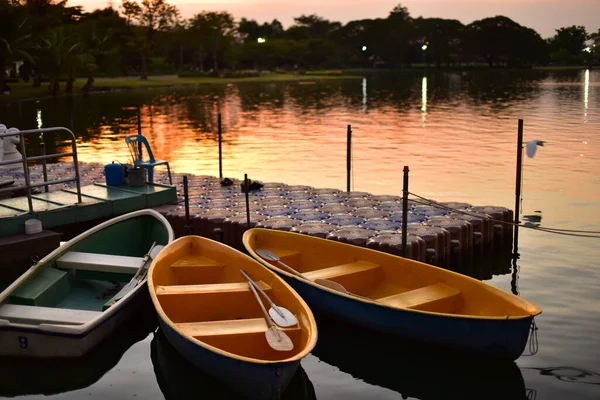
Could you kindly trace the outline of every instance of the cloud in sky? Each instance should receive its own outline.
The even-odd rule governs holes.
[[[544,38],[553,36],[556,29],[573,25],[584,25],[588,32],[597,32],[600,27],[600,0],[419,0],[407,0],[401,2],[409,11],[412,16],[429,18],[433,17],[457,19],[466,24],[479,19],[500,15],[506,16],[521,24],[536,30]],[[183,17],[188,18],[201,11],[230,11],[237,19],[244,17],[262,22],[278,19],[286,28],[293,23],[293,18],[305,14],[316,14],[328,19],[345,23],[351,20],[386,17],[398,1],[375,0],[301,0],[172,0],[168,1],[179,8]],[[70,5],[82,4],[88,11],[106,6],[109,2],[105,0],[69,0]],[[120,6],[121,0],[112,0],[115,8]]]

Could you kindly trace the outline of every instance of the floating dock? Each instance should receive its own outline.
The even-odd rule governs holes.
[[[118,186],[108,186],[102,183],[93,183],[81,186],[82,203],[77,203],[77,190],[70,188],[64,188],[32,195],[33,214],[29,212],[28,201],[27,197],[17,197],[0,199],[0,236],[16,235],[25,233],[25,221],[32,218],[40,220],[44,229],[58,228],[62,226],[112,217],[136,210],[153,207],[177,200],[176,189],[172,186],[158,184],[133,187],[125,184]]]
[[[27,201],[25,197],[0,200],[0,236],[22,233],[24,220],[31,218],[41,219],[44,229],[51,228],[60,232],[61,225],[110,217],[142,208],[153,207],[168,219],[178,237],[188,233],[214,238],[243,251],[241,239],[244,231],[248,229],[245,194],[241,189],[242,180],[234,179],[232,185],[224,186],[218,177],[188,175],[189,222],[186,218],[183,193],[183,173],[173,173],[174,186],[169,186],[166,172],[155,171],[155,184],[141,187],[117,186],[106,186],[101,164],[80,163],[83,203],[75,206],[76,196],[72,183],[51,186],[51,192],[34,195],[36,215],[27,214]],[[249,192],[250,226],[291,231],[359,245],[401,256],[402,198],[398,196],[375,195],[365,192],[347,192],[337,189],[269,182],[262,182],[263,187]],[[478,257],[511,255],[513,211],[506,208],[450,202],[432,204],[426,201],[410,200],[408,218],[407,257],[435,265],[454,269],[455,265]],[[49,164],[54,180],[69,174],[72,163]],[[35,166],[30,168],[32,177],[40,173],[41,168]],[[509,264],[494,273],[509,273]],[[20,179],[4,175],[0,179]]]

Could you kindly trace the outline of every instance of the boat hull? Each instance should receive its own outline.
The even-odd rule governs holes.
[[[43,323],[37,322],[25,323],[0,317],[0,356],[11,356],[39,358],[66,358],[81,357],[95,347],[120,326],[134,313],[138,312],[141,306],[149,302],[149,294],[147,288],[147,278],[140,278],[140,282],[120,299],[102,312],[96,311],[99,316],[84,323]],[[148,241],[153,240],[156,244],[165,245],[172,241],[174,234],[167,220],[154,210],[146,209],[125,214],[104,222],[84,232],[53,251],[32,267],[0,294],[0,305],[21,286],[26,284],[45,269],[55,266],[58,258],[73,250],[93,253],[92,249],[100,244],[108,248],[122,246],[121,251],[127,251],[128,246],[142,243],[144,250],[140,250],[138,255],[142,256],[149,246],[145,246],[138,233],[136,222],[142,220],[152,222],[144,226],[150,230],[144,238]],[[53,308],[56,304],[48,304],[40,308]],[[89,311],[84,308],[77,308],[69,311]],[[55,288],[51,287],[45,291],[50,293]],[[99,252],[99,256],[111,253]],[[86,272],[97,272],[92,270]]]
[[[260,228],[254,228],[244,232],[243,243],[251,255],[286,281],[306,302],[314,312],[373,331],[426,344],[448,350],[455,350],[486,358],[517,359],[525,348],[531,331],[533,318],[541,313],[541,309],[530,301],[490,284],[459,273],[376,250],[301,234]],[[272,253],[274,257],[264,253],[265,250]]]
[[[359,301],[322,289],[280,272],[275,268],[271,269],[283,279],[303,298],[315,313],[344,321],[373,331],[421,342],[432,343],[440,346],[463,350],[496,358],[516,360],[522,353],[527,342],[533,317],[520,319],[496,320],[434,315],[429,313],[423,313],[382,306],[372,303]]]
[[[111,314],[90,329],[82,330],[78,332],[71,329],[63,330],[33,326],[22,324],[0,325],[0,356],[59,358],[70,358],[83,356],[109,336],[142,307],[149,306],[150,301],[145,282],[137,287],[125,300],[119,309]]]
[[[193,365],[211,375],[218,381],[240,394],[251,398],[262,399],[279,399],[296,372],[300,363],[300,359],[288,362],[262,364],[249,362],[235,358],[224,356],[209,349],[198,345],[176,331],[159,316],[159,324],[160,328],[171,345]]]

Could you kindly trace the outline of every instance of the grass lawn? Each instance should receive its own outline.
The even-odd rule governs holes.
[[[126,89],[131,89],[153,87],[162,87],[188,85],[217,84],[252,82],[309,81],[351,79],[358,79],[362,76],[354,75],[325,75],[311,74],[307,75],[289,74],[269,74],[256,77],[227,78],[207,77],[179,77],[174,75],[170,76],[151,76],[146,80],[142,80],[137,77],[105,78],[96,78],[94,85],[95,90]],[[11,95],[0,95],[0,102],[5,102],[17,99],[21,99],[44,98],[49,96],[47,92],[48,82],[44,82],[40,88],[33,88],[31,82],[28,83],[21,82],[17,83],[8,83],[11,90]],[[83,78],[78,78],[74,84],[74,93],[78,93],[87,81]],[[60,94],[64,94],[65,82],[61,82],[61,90]]]

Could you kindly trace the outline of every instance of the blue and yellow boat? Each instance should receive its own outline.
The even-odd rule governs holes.
[[[366,248],[302,234],[259,228],[254,228],[244,232],[243,243],[249,254],[280,275],[302,296],[316,314],[321,314],[383,333],[449,348],[464,350],[487,357],[516,359],[522,354],[527,342],[534,317],[541,313],[541,309],[527,300],[489,284],[467,276],[413,260]]]
[[[198,368],[213,376],[216,380],[247,397],[265,399],[276,399],[280,397],[297,371],[302,358],[314,348],[317,338],[316,324],[311,310],[301,297],[282,279],[248,255],[216,241],[197,236],[184,236],[168,244],[154,260],[149,271],[148,286],[162,332],[176,350]],[[295,323],[290,326],[276,328],[280,335],[289,337],[293,348],[284,350],[273,347],[267,336],[270,324],[249,284],[241,270],[279,307],[284,308],[294,315]],[[264,307],[270,307],[264,298],[260,297]]]

